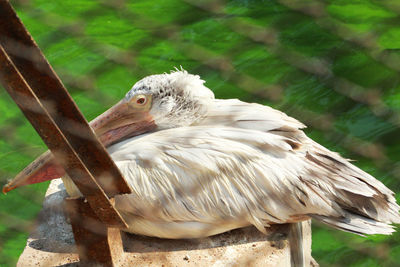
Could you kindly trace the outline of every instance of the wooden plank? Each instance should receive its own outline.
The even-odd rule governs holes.
[[[312,265],[311,248],[311,241],[307,237],[311,236],[311,220],[306,220],[308,221],[303,221],[289,224],[289,234],[288,239],[290,247],[290,256],[291,266],[298,267],[306,267]]]
[[[0,0],[0,43],[16,67],[48,113],[82,161],[90,171],[110,199],[117,194],[131,193],[131,191],[123,177],[103,146],[98,140],[82,114],[77,107],[69,94],[56,74],[51,67],[7,0]]]
[[[10,59],[0,44],[0,81],[7,91],[42,138],[46,144],[62,165],[78,187],[81,192],[86,196],[91,206],[102,221],[109,225],[125,228],[126,224],[120,215],[115,209],[110,201],[74,150],[70,145],[61,131],[55,124],[45,108],[38,99]]]

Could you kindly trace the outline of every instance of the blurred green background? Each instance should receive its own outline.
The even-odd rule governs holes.
[[[180,66],[202,77],[219,98],[239,98],[244,101],[266,104],[283,111],[308,125],[307,134],[325,146],[355,160],[355,164],[379,179],[395,192],[400,192],[400,27],[400,0],[334,0],[330,1],[304,0],[267,0],[207,1],[185,0],[126,1],[122,0],[100,1],[76,0],[22,0],[12,2],[18,14],[66,86],[88,120],[92,119],[119,100],[136,81],[146,75],[165,72]],[[360,237],[314,224],[312,254],[321,266],[400,266],[400,232],[390,236]],[[47,183],[23,188],[0,197],[0,266],[14,266],[24,247],[28,234],[40,209]],[[4,90],[0,90],[0,183],[4,184],[47,148]]]

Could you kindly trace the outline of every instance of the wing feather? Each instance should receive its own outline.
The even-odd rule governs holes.
[[[250,104],[236,100],[215,100],[206,117],[192,126],[165,130],[135,137],[114,145],[107,149],[132,188],[133,194],[116,196],[116,207],[129,222],[131,232],[169,238],[182,238],[201,237],[252,224],[262,231],[269,223],[284,223],[313,217],[331,226],[358,234],[389,234],[394,231],[390,223],[400,223],[399,208],[392,192],[386,186],[345,159],[308,138],[301,129],[305,127],[302,123],[277,110],[258,104]],[[66,189],[75,187],[65,179]]]
[[[198,123],[202,125],[208,125],[227,126],[239,128],[256,130],[265,132],[280,129],[285,129],[289,131],[299,129],[306,128],[304,124],[280,111],[273,108],[255,103],[248,103],[235,99],[226,99],[228,100],[215,99],[212,106],[210,106],[209,111],[206,118]]]
[[[133,194],[117,196],[117,208],[126,216],[135,219],[139,217],[148,221],[163,222],[193,222],[216,226],[225,223],[239,225],[253,224],[262,231],[270,223],[284,223],[312,216],[341,229],[358,233],[389,233],[393,231],[389,223],[399,221],[398,207],[393,197],[393,193],[378,181],[336,154],[315,143],[297,130],[297,140],[273,132],[230,127],[204,126],[193,126],[165,130],[127,140],[109,148],[109,152],[133,189]],[[343,228],[343,222],[351,225]],[[366,222],[360,223],[361,218],[365,218]],[[380,222],[371,224],[371,220]],[[301,126],[293,122],[296,127]],[[283,127],[277,123],[277,127]],[[386,226],[378,229],[382,225]]]

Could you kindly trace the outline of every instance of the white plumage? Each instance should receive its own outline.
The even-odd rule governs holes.
[[[302,123],[270,107],[233,100],[217,100],[199,77],[181,71],[170,74],[156,75],[148,77],[137,83],[126,97],[126,102],[137,95],[151,95],[153,100],[150,112],[158,128],[149,133],[130,138],[109,147],[108,151],[132,189],[132,194],[116,196],[116,207],[128,222],[130,232],[166,238],[194,238],[207,236],[252,224],[263,232],[269,224],[301,221],[312,217],[337,228],[359,234],[389,234],[394,231],[391,223],[400,223],[399,209],[392,192],[376,179],[348,162],[336,153],[330,151],[308,138],[301,129],[305,127]],[[64,179],[68,192],[73,195],[80,194],[69,179]]]

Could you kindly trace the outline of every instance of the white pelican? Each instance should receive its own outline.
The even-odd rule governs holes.
[[[137,82],[121,101],[90,123],[132,189],[132,194],[116,196],[116,207],[129,224],[128,232],[164,238],[199,238],[254,224],[262,233],[271,224],[293,222],[314,218],[336,228],[359,234],[389,234],[394,231],[392,223],[400,223],[399,208],[392,191],[375,178],[353,165],[336,153],[330,151],[307,137],[301,129],[305,127],[302,123],[270,107],[233,100],[214,99],[214,95],[199,77],[182,70],[168,74],[152,75]],[[25,169],[2,190],[6,192],[19,186],[60,177],[66,173],[55,162],[50,153],[46,152]],[[63,180],[69,194],[75,196],[81,194],[68,177],[64,176]]]

